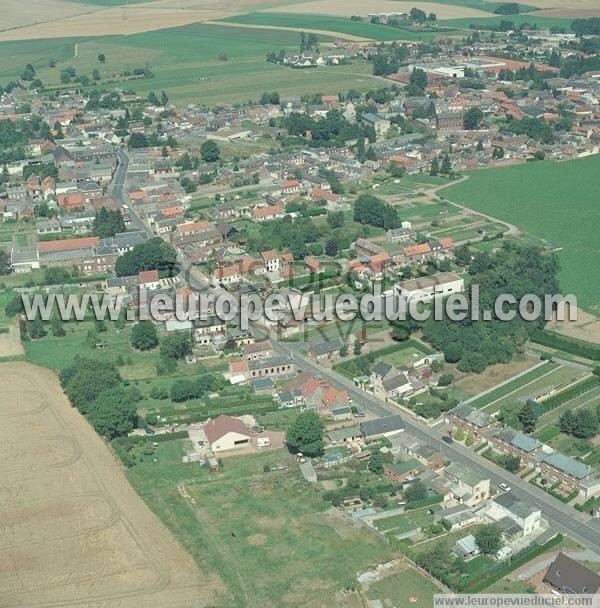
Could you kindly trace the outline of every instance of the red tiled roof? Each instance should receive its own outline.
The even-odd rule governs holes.
[[[210,444],[213,444],[228,433],[233,432],[241,434],[250,437],[250,433],[246,429],[245,425],[241,420],[225,415],[221,415],[211,421],[207,422],[204,426],[204,432]]]
[[[98,246],[99,241],[99,237],[94,236],[88,237],[67,239],[50,241],[43,241],[38,243],[38,251],[43,252],[49,252],[82,249]]]

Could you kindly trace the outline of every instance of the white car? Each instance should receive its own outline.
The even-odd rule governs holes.
[[[508,492],[511,490],[511,487],[509,486],[505,483],[500,483],[499,486],[503,491]]]

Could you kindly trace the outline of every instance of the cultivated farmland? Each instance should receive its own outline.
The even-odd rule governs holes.
[[[220,602],[224,588],[214,571],[200,567],[183,550],[130,486],[110,451],[78,412],[69,404],[52,372],[21,362],[0,364],[0,382],[3,388],[0,406],[2,421],[0,428],[0,473],[2,477],[0,504],[3,534],[0,562],[3,566],[0,578],[0,595],[4,606],[27,606],[82,605],[121,608],[151,606],[197,607]]]
[[[265,12],[255,12],[226,19],[222,22],[240,23],[252,25],[287,27],[292,29],[320,30],[352,35],[360,38],[380,41],[389,40],[431,40],[442,35],[449,35],[457,33],[450,29],[434,32],[418,32],[403,28],[371,23],[367,21],[353,21],[348,18],[316,14]]]
[[[251,98],[258,99],[264,90],[272,90],[275,82],[280,94],[336,93],[350,88],[363,89],[377,87],[382,80],[372,75],[372,65],[363,60],[357,60],[352,64],[305,70],[296,70],[266,62],[265,57],[268,51],[284,49],[290,51],[298,47],[299,35],[282,30],[235,28],[213,24],[195,24],[182,27],[126,36],[59,40],[50,40],[46,48],[43,41],[0,42],[0,52],[8,61],[0,67],[0,83],[15,79],[29,61],[38,69],[38,75],[47,86],[60,88],[60,70],[74,66],[80,74],[90,75],[93,69],[98,69],[101,77],[97,88],[130,87],[143,96],[152,91],[166,90],[171,101],[182,103],[190,102],[216,104],[226,99],[230,101],[247,101]],[[145,66],[147,61],[154,75],[151,79],[127,80],[122,72]],[[98,63],[97,56],[101,53],[106,55],[106,63]],[[51,57],[57,61],[55,69],[47,66]],[[218,58],[220,53],[226,53],[227,61]],[[322,43],[333,39],[319,36]],[[75,43],[78,51],[75,58]]]
[[[600,268],[596,262],[597,224],[598,210],[597,203],[598,181],[597,176],[600,170],[600,158],[596,155],[588,158],[559,163],[547,162],[521,165],[507,168],[476,171],[469,173],[469,179],[441,190],[441,195],[452,201],[503,220],[509,221],[532,234],[562,246],[562,250],[558,252],[560,267],[559,277],[562,293],[573,293],[577,295],[579,306],[590,311],[600,307],[600,301],[597,287],[600,283]]]

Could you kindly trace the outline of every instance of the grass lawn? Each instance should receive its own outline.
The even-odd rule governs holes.
[[[573,293],[577,295],[579,306],[587,310],[598,309],[600,302],[596,286],[600,283],[600,267],[597,263],[597,248],[592,245],[597,239],[600,223],[597,207],[597,175],[600,170],[600,157],[596,155],[587,158],[558,163],[547,161],[498,169],[487,169],[470,172],[468,180],[444,189],[441,194],[448,199],[514,224],[534,235],[561,245],[563,249],[557,253],[560,264],[559,276],[562,293]]]
[[[373,523],[377,530],[382,531],[390,532],[394,534],[401,534],[417,527],[415,523],[405,515],[400,514],[398,515],[392,515],[392,516],[374,521]]]
[[[410,363],[423,357],[423,352],[415,347],[409,346],[408,347],[381,357],[380,360],[393,366],[402,366]]]
[[[297,28],[337,32],[374,40],[432,40],[437,36],[455,33],[450,30],[444,30],[433,32],[417,32],[381,24],[374,24],[367,20],[363,21],[353,21],[349,18],[316,14],[255,12],[222,19],[222,21],[227,22],[257,25]]]
[[[513,580],[506,578],[504,578],[494,583],[485,590],[484,593],[501,594],[515,594],[528,593],[532,592],[532,586],[524,581],[518,580]]]
[[[130,482],[201,565],[218,571],[232,597],[227,607],[268,606],[299,606],[351,580],[358,570],[366,570],[393,557],[391,549],[361,526],[328,509],[319,492],[315,491],[301,478],[293,458],[281,451],[225,459],[224,469],[214,476],[197,465],[180,463],[185,444],[182,440],[160,444],[155,455],[157,463],[150,458],[128,470]],[[264,464],[279,465],[290,464],[290,470],[274,473],[263,473]],[[182,482],[194,503],[183,498],[176,487]]]
[[[399,573],[389,576],[369,586],[366,595],[371,600],[380,600],[384,606],[413,606],[427,608],[433,607],[433,595],[441,592],[433,581],[414,568],[409,568]]]

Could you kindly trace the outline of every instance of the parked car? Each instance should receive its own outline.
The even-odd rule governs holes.
[[[444,435],[442,438],[442,441],[447,442],[445,443],[451,444],[453,443],[453,439],[449,436],[448,435]]]

